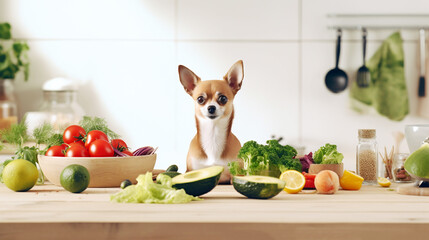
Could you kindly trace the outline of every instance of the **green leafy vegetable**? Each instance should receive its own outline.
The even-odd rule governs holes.
[[[337,151],[337,147],[338,146],[327,143],[316,151],[314,154],[314,162],[317,164],[340,164],[344,158],[343,154],[342,154]]]
[[[283,146],[276,140],[268,140],[266,145],[261,145],[254,141],[247,141],[240,150],[238,156],[243,162],[233,162],[229,163],[229,170],[232,175],[264,175],[264,172],[268,172],[272,176],[280,175],[280,173],[286,170],[294,170],[301,171],[302,166],[299,160],[294,158],[298,152],[294,148],[288,145]]]
[[[172,182],[170,177],[166,175],[159,175],[159,179],[157,179],[161,184],[153,182],[152,177],[152,173],[148,172],[148,173],[137,176],[137,185],[132,185],[127,187],[121,191],[111,196],[111,201],[125,203],[155,203],[168,204],[187,203],[194,200],[200,200],[200,198],[189,195],[182,189],[178,190],[172,188]]]
[[[97,117],[84,116],[82,120],[78,124],[83,128],[84,128],[87,133],[93,130],[98,130],[102,131],[107,134],[110,139],[114,139],[119,138],[121,137],[109,128],[105,119]]]

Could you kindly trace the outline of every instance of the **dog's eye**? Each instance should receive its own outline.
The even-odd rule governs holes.
[[[218,102],[223,105],[227,103],[228,99],[226,96],[222,95],[220,97],[219,95]]]
[[[204,105],[205,100],[203,96],[199,96],[197,99],[198,104],[202,105],[203,103]]]

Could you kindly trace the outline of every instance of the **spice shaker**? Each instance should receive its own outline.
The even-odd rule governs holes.
[[[357,174],[364,178],[364,183],[371,184],[376,183],[377,181],[378,156],[378,152],[376,138],[376,129],[358,129],[358,136],[359,142],[357,146],[356,164],[356,170]]]

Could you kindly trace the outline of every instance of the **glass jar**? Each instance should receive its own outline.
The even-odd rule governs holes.
[[[373,184],[377,182],[378,156],[378,151],[376,139],[376,129],[358,129],[358,136],[359,142],[357,146],[356,153],[356,170],[357,174],[364,178],[364,183]]]
[[[12,80],[8,79],[4,79],[0,78],[0,129],[5,129],[9,128],[12,124],[14,124],[18,122],[17,111],[17,105]]]
[[[392,174],[394,182],[401,183],[413,182],[413,181],[412,177],[408,174],[404,168],[404,163],[407,158],[408,158],[409,154],[407,153],[395,153],[393,159],[392,170]]]
[[[54,129],[59,130],[63,130],[68,126],[72,124],[77,124],[84,114],[83,110],[77,101],[77,90],[74,84],[70,80],[62,78],[55,78],[45,83],[43,87],[43,102],[40,108],[40,112],[46,115],[45,117],[47,121],[53,125]]]

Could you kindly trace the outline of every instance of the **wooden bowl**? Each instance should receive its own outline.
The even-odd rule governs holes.
[[[60,181],[60,175],[64,168],[72,164],[78,164],[86,167],[90,174],[90,182],[88,187],[119,187],[122,181],[129,179],[134,184],[136,183],[136,179],[139,174],[144,174],[153,170],[156,160],[156,154],[151,155],[122,157],[77,157],[73,158],[69,157],[52,157],[40,155],[38,157],[40,166],[44,174],[49,181],[57,186],[61,186]]]
[[[324,170],[330,170],[335,172],[341,178],[343,174],[344,170],[343,169],[343,163],[339,163],[341,164],[311,164],[309,168],[309,173],[312,174],[316,174]]]

